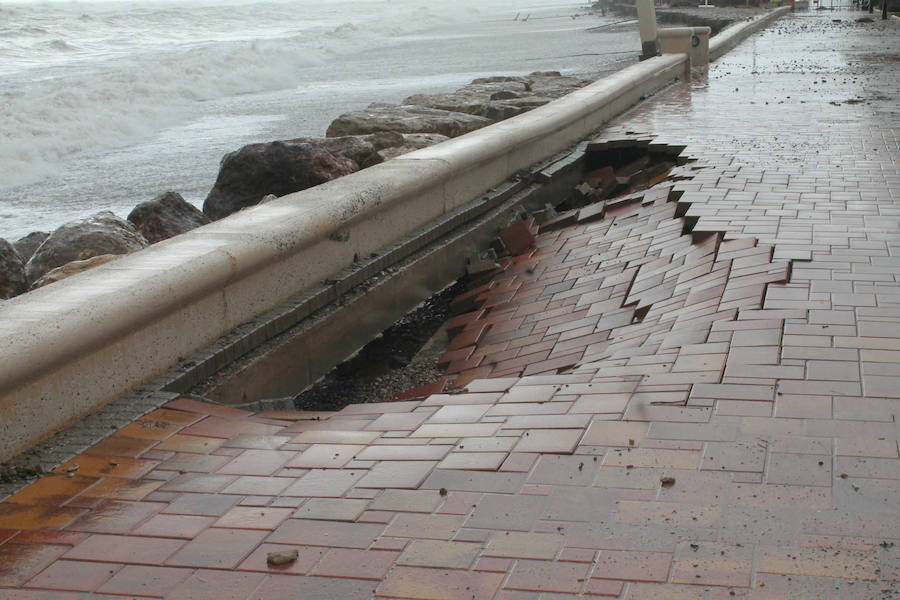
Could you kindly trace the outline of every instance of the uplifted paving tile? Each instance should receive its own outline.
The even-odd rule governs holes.
[[[433,469],[436,463],[431,461],[385,461],[379,462],[363,477],[354,485],[359,488],[405,488],[412,489],[417,488]]]
[[[481,470],[493,471],[498,469],[504,462],[509,453],[503,452],[452,452],[437,465],[437,468],[442,469]]]
[[[569,454],[573,452],[584,434],[583,429],[530,429],[524,433],[514,448],[515,452],[541,452]]]

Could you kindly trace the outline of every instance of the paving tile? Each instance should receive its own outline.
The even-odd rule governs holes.
[[[443,459],[453,447],[445,445],[390,445],[384,444],[369,446],[357,454],[356,458],[360,460],[383,460],[387,461],[412,460],[420,460],[431,461]]]
[[[696,451],[672,450],[665,449],[626,448],[613,450],[607,453],[602,462],[604,467],[621,467],[677,469],[688,469],[693,470],[697,468],[700,461],[701,453]]]
[[[274,474],[291,459],[295,456],[294,452],[271,450],[248,449],[243,452],[231,461],[220,468],[217,472],[221,474],[240,475],[253,475],[262,476]]]
[[[757,442],[708,442],[701,460],[700,470],[722,470],[731,471],[762,472],[765,466],[766,452],[766,446]]]
[[[241,501],[239,496],[219,494],[203,494],[187,493],[180,495],[173,501],[166,506],[162,507],[164,513],[183,515],[212,516],[218,517],[224,514]]]
[[[329,469],[327,470],[312,470],[302,476],[283,492],[283,496],[320,497],[341,497],[358,481],[365,475],[365,471],[346,471]]]
[[[8,502],[20,505],[35,505],[60,506],[98,482],[97,478],[92,477],[78,476],[69,477],[61,475],[51,475],[42,478],[32,483],[9,498]]]
[[[408,490],[386,489],[373,500],[369,508],[375,510],[383,510],[405,512],[430,513],[434,511],[445,501],[438,489],[426,490]]]
[[[399,513],[384,531],[384,536],[442,540],[450,540],[462,526],[466,520],[465,516],[451,515]]]
[[[207,454],[217,449],[224,443],[223,439],[192,435],[175,434],[153,447],[157,450],[171,451],[178,452]]]
[[[67,559],[136,564],[155,565],[163,562],[185,543],[179,540],[133,536],[105,535],[92,535],[71,549],[63,556]]]
[[[356,487],[363,488],[417,488],[433,469],[436,463],[431,461],[385,461],[379,462],[363,477],[356,483]]]
[[[290,439],[291,443],[304,444],[349,444],[353,445],[368,444],[372,442],[380,436],[380,432],[374,431],[351,431],[329,430],[307,430]]]
[[[832,481],[832,464],[830,456],[805,455],[770,453],[766,476],[766,481],[771,484],[806,485],[830,486]]]
[[[114,457],[119,456],[123,457],[136,458],[140,456],[158,444],[158,441],[153,439],[140,439],[126,436],[119,432],[95,444],[90,448],[83,452],[87,455],[92,455]]]
[[[787,575],[759,573],[755,576],[753,592],[753,599],[773,600],[792,597],[809,598],[832,598],[844,600],[863,600],[882,597],[886,594],[881,590],[887,590],[888,597],[896,591],[895,587],[889,586],[884,582],[872,582],[848,579],[825,577],[813,577],[797,575]]]
[[[121,565],[113,563],[102,563],[83,561],[57,560],[26,583],[24,587],[51,589],[56,590],[89,592],[95,590],[107,581],[120,569]]]
[[[260,531],[236,529],[210,528],[197,535],[167,560],[165,564],[172,566],[178,566],[204,568],[223,568],[230,569],[236,567],[267,535],[267,531]]]
[[[203,419],[199,414],[162,408],[153,411],[138,419],[120,430],[120,435],[139,439],[162,440],[170,437],[181,429]]]
[[[167,593],[165,597],[177,600],[246,600],[253,591],[257,589],[265,579],[265,575],[258,573],[238,573],[234,572],[200,569]]]
[[[475,598],[493,598],[505,576],[497,573],[476,572],[418,567],[399,566],[394,568],[376,589],[376,596],[383,597],[410,598],[420,600],[459,600]]]
[[[465,570],[471,567],[482,548],[482,544],[448,541],[424,540],[414,540],[406,548],[397,560],[397,564],[401,565]]]
[[[268,496],[277,496],[293,483],[293,478],[285,477],[245,476],[239,476],[219,491],[223,494]]]
[[[215,493],[237,480],[237,476],[231,475],[222,475],[203,473],[184,473],[171,478],[160,486],[159,491],[166,492]]]
[[[539,560],[528,560],[524,559],[517,561],[509,578],[504,585],[506,589],[530,591],[568,593],[572,594],[580,592],[583,587],[590,569],[589,565],[578,563],[569,563]]]
[[[524,434],[514,448],[515,452],[540,452],[570,454],[576,448],[584,433],[582,429],[531,429]]]
[[[284,598],[295,597],[307,600],[328,600],[339,598],[346,600],[366,600],[371,599],[374,585],[372,581],[357,579],[343,579],[320,577],[297,577],[292,575],[276,574],[270,574],[260,586],[251,594],[247,596],[248,600],[264,600],[274,598]]]
[[[132,530],[141,523],[158,512],[162,507],[158,503],[140,502],[131,502],[111,500],[102,503],[67,527],[71,531],[117,534],[125,534]],[[45,519],[44,523],[50,526],[51,519]]]
[[[69,473],[71,469],[79,475],[87,477],[118,477],[132,479],[137,479],[145,475],[159,464],[157,461],[144,460],[125,457],[111,457],[80,455],[75,458],[64,463],[54,470],[55,473],[65,474]]]
[[[251,571],[267,573],[280,573],[302,575],[307,574],[329,550],[323,547],[300,546],[293,544],[277,544],[263,543],[256,548],[236,569],[240,571]],[[281,552],[297,550],[298,554],[297,559],[284,565],[269,565],[267,556],[271,552]]]
[[[530,531],[540,515],[547,503],[545,498],[538,496],[532,496],[497,494],[485,494],[474,509],[471,516],[466,522],[466,527],[486,529],[514,531]]]
[[[0,588],[5,587],[21,586],[33,576],[52,563],[68,550],[67,546],[48,544],[32,544],[7,543],[0,545]]]
[[[844,550],[836,552],[830,549],[808,548],[779,548],[763,546],[758,548],[756,552],[757,567],[758,572],[833,577],[869,580],[876,579],[876,564],[874,552]]]
[[[442,469],[483,470],[494,471],[500,468],[508,456],[507,452],[452,452],[437,465],[437,468]]]
[[[355,521],[364,511],[369,503],[367,500],[361,499],[339,498],[312,498],[306,502],[293,513],[293,517],[297,518],[329,520],[334,521]]]
[[[558,455],[541,455],[538,459],[527,480],[529,483],[559,485],[590,485],[593,480],[600,465],[598,461],[593,461],[583,456],[576,455],[572,456]]]
[[[133,531],[134,535],[154,537],[179,538],[191,539],[215,522],[217,518],[206,516],[198,516],[157,514],[139,526]]]
[[[438,438],[490,437],[497,433],[500,428],[500,424],[492,423],[457,423],[437,424],[425,423],[409,435],[413,437]]]
[[[265,539],[268,542],[282,544],[293,544],[313,546],[322,546],[356,548],[364,549],[369,547],[385,528],[379,524],[357,523],[348,523],[303,519],[289,519]]]
[[[588,596],[618,597],[621,596],[625,584],[621,581],[606,580],[595,578],[590,578],[585,587],[584,594]]]
[[[237,506],[230,509],[215,522],[215,527],[242,529],[250,529],[273,530],[282,522],[295,512],[289,508],[272,508],[253,506]]]
[[[672,578],[674,583],[739,587],[750,587],[753,566],[753,552],[751,548],[700,541],[696,542],[681,542],[676,552]]]
[[[330,549],[319,561],[309,574],[327,577],[339,577],[360,579],[381,580],[388,572],[400,553],[381,550],[341,549]]]
[[[601,550],[597,556],[592,576],[597,578],[652,582],[662,582],[667,580],[670,567],[673,558],[671,554],[666,553],[646,552]]]
[[[598,421],[594,420],[589,426],[581,442],[583,445],[602,446],[627,447],[638,445],[648,432],[648,425],[644,423],[633,423],[617,421]]]
[[[640,525],[665,525],[673,527],[715,527],[721,518],[721,507],[714,505],[683,505],[661,502],[620,501],[615,512],[615,517],[618,522]]]
[[[557,557],[562,549],[566,538],[558,534],[532,533],[509,531],[503,531],[492,535],[484,551],[484,556],[511,558],[518,558],[551,560]]]
[[[450,405],[444,406],[439,409],[427,419],[427,423],[478,423],[482,417],[491,407],[490,405],[480,404],[474,405]]]
[[[192,575],[193,570],[189,569],[155,566],[146,566],[126,565],[96,591],[103,594],[119,594],[125,596],[152,596],[163,597],[175,587]]]

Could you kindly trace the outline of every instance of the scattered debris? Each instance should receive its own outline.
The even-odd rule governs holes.
[[[296,549],[290,550],[269,552],[267,555],[267,564],[271,566],[282,566],[293,562],[297,560],[299,556],[299,551]]]

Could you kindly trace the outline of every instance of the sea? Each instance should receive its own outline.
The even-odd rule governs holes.
[[[635,23],[621,17],[603,17],[586,3],[569,0],[159,0],[56,1],[0,1],[0,237],[12,241],[32,231],[50,231],[68,221],[109,209],[124,218],[136,204],[174,190],[199,207],[214,183],[222,156],[248,143],[322,135],[331,121],[341,114],[377,102],[401,102],[408,94],[449,92],[478,77],[557,70],[565,74],[596,77],[637,61],[641,46]]]

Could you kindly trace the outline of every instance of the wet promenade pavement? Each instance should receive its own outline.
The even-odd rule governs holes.
[[[900,22],[854,23],[861,13],[792,14],[751,38],[702,73],[641,105],[606,128],[598,143],[642,140],[684,148],[678,181],[652,189],[640,198],[574,214],[569,225],[540,233],[534,248],[510,260],[456,302],[467,309],[451,323],[455,335],[445,360],[455,393],[413,393],[401,401],[350,406],[337,413],[274,412],[254,414],[181,398],[146,416],[0,504],[0,600],[58,600],[160,597],[179,599],[443,599],[562,600],[574,598],[683,599],[900,599],[900,465],[897,418],[900,408]],[[267,565],[267,553],[296,550],[297,558],[282,566]]]

